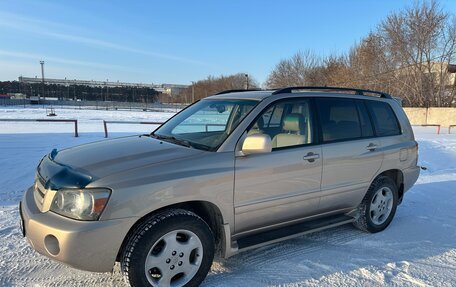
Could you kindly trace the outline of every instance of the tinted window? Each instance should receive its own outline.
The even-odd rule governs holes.
[[[374,134],[371,122],[368,113],[367,109],[365,105],[362,101],[357,101],[356,104],[358,109],[360,121],[362,137],[369,137],[374,135]]]
[[[394,113],[389,104],[383,102],[375,101],[368,101],[367,103],[372,115],[373,121],[377,136],[387,136],[396,135],[400,134],[400,130],[397,119]]]
[[[327,98],[316,99],[322,132],[323,142],[351,139],[362,137],[361,126],[358,114],[357,106],[354,100],[349,99]]]

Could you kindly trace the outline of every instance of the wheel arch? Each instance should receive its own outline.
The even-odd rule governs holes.
[[[166,210],[173,209],[182,209],[190,211],[201,217],[209,226],[213,233],[216,246],[216,253],[223,256],[225,247],[226,237],[223,226],[224,222],[223,216],[219,208],[213,203],[206,201],[188,201],[186,202],[178,203],[162,207],[147,214],[139,219],[131,226],[120,247],[115,261],[120,261],[121,256],[129,240],[136,228],[145,222],[156,213]]]
[[[383,171],[375,177],[372,181],[372,183],[376,179],[381,176],[386,176],[392,179],[395,183],[398,189],[398,203],[399,205],[402,201],[404,193],[404,177],[403,172],[399,169],[391,169]]]

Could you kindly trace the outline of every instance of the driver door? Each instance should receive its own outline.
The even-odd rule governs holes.
[[[322,169],[321,146],[315,144],[316,140],[315,133],[313,129],[314,118],[311,100],[307,98],[282,101],[267,108],[246,133],[261,133],[269,135],[273,144],[273,152],[236,157],[235,162],[235,192],[234,197],[235,219],[235,233],[240,234],[266,228],[271,226],[288,222],[315,214],[318,209],[320,198],[320,188]]]

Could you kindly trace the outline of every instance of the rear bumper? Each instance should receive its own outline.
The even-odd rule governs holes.
[[[116,259],[117,254],[123,241],[131,226],[136,222],[137,218],[128,218],[112,220],[98,221],[79,221],[63,217],[52,212],[47,212],[43,213],[38,210],[33,197],[33,189],[29,188],[25,193],[22,201],[20,205],[20,213],[22,218],[23,232],[34,249],[41,254],[58,261],[79,269],[96,272],[108,272],[112,270]]]
[[[403,169],[404,185],[404,193],[410,189],[416,182],[419,176],[420,172],[420,167],[418,166],[413,166],[415,167],[408,168],[404,170]]]

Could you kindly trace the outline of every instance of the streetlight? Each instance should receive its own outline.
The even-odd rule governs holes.
[[[250,89],[249,88],[249,78],[248,74],[245,74],[246,80],[246,90]]]
[[[42,80],[42,93],[43,97],[45,97],[44,92],[44,80],[45,82],[44,77],[44,63],[45,63],[44,61],[40,61],[41,68]],[[40,99],[40,95],[38,95],[38,102]]]

